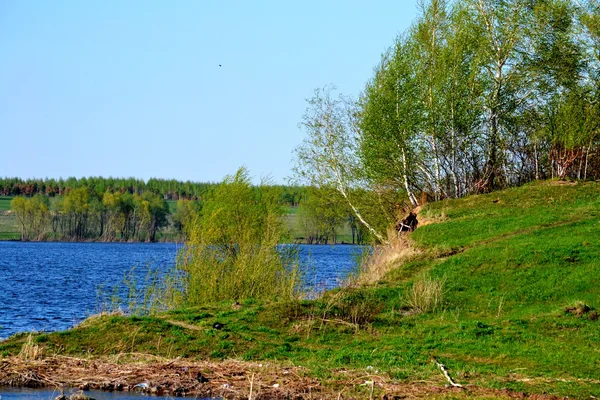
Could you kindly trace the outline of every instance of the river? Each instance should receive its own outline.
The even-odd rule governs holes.
[[[148,265],[163,272],[173,268],[180,245],[172,243],[73,243],[51,242],[0,242],[0,339],[25,331],[54,331],[68,329],[102,308],[113,289],[121,283],[126,273],[132,270],[138,286],[143,287]],[[356,259],[364,248],[358,246],[340,245],[299,245],[299,251],[302,267],[305,272],[305,284],[308,290],[316,292],[336,287],[355,269]]]

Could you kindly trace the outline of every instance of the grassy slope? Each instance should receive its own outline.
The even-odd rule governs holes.
[[[340,292],[346,299],[357,298],[373,312],[374,319],[358,331],[345,323],[322,322],[319,318],[332,303],[325,300],[288,304],[248,301],[238,310],[232,310],[230,303],[172,312],[154,317],[104,317],[89,321],[72,331],[40,335],[35,339],[46,346],[49,352],[78,355],[101,355],[132,351],[149,352],[172,357],[268,359],[303,365],[316,377],[335,380],[339,369],[366,369],[369,365],[391,379],[410,382],[427,380],[444,384],[444,379],[430,359],[433,355],[445,363],[458,382],[537,393],[548,393],[581,398],[600,395],[598,372],[600,365],[600,322],[565,314],[564,308],[579,301],[600,309],[600,184],[590,183],[573,186],[550,183],[537,183],[507,191],[428,205],[422,214],[444,222],[420,227],[412,236],[416,243],[426,249],[426,253],[392,272],[376,286],[351,292]],[[425,275],[446,279],[444,310],[432,314],[412,315],[403,313],[405,294],[415,280]],[[0,344],[0,354],[16,354],[25,338],[21,335]],[[222,331],[211,328],[215,321],[226,324]]]

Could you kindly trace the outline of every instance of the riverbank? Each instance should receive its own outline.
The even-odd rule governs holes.
[[[0,357],[4,357],[2,371],[15,366],[10,361],[37,348],[31,362],[63,357],[123,364],[128,372],[137,361],[122,355],[143,355],[147,365],[177,362],[206,366],[206,378],[215,380],[217,367],[230,362],[248,366],[239,377],[240,398],[247,398],[251,382],[261,382],[260,387],[278,390],[282,385],[303,387],[315,383],[310,392],[291,393],[288,398],[339,398],[369,399],[373,389],[373,398],[431,397],[520,398],[591,398],[600,396],[600,383],[597,371],[600,364],[599,311],[600,288],[595,277],[600,276],[600,242],[594,239],[600,236],[600,183],[540,182],[505,191],[430,204],[422,210],[418,217],[431,223],[418,227],[406,243],[419,251],[383,247],[375,251],[379,261],[364,273],[378,274],[374,283],[329,291],[314,300],[272,301],[247,300],[221,302],[188,309],[173,310],[149,316],[106,315],[89,319],[71,330],[54,333],[19,334],[0,343]],[[305,381],[277,381],[295,373]],[[262,370],[255,368],[272,368],[271,373],[258,377]],[[443,364],[451,379],[446,377],[438,364]],[[464,387],[445,388],[452,382]],[[216,379],[218,385],[235,385]],[[300,368],[286,374],[286,368]]]
[[[561,397],[546,395],[530,395],[505,389],[491,389],[468,385],[461,387],[449,386],[443,376],[416,383],[400,383],[374,371],[364,371],[341,369],[334,371],[326,382],[311,377],[307,368],[274,362],[263,363],[228,360],[220,362],[194,362],[178,359],[170,360],[143,354],[121,354],[110,358],[88,359],[60,356],[31,361],[23,361],[17,358],[11,358],[0,360],[0,394],[2,386],[12,386],[36,388],[45,387],[60,390],[64,388],[92,389],[108,391],[138,392],[162,396],[213,397],[232,399],[355,399],[377,398],[382,399],[422,398],[453,399],[467,398],[530,399],[557,399]]]

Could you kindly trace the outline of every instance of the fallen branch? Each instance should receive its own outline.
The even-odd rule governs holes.
[[[456,387],[463,388],[463,386],[462,385],[457,383],[453,380],[449,374],[448,370],[445,365],[437,361],[436,357],[432,357],[432,361],[435,362],[438,367],[439,367],[451,386]]]
[[[248,400],[252,400],[253,390],[254,374],[253,372],[250,382],[250,392],[248,398]]]

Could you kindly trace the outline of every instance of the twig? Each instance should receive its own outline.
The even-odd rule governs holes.
[[[250,382],[250,391],[249,395],[248,400],[252,400],[253,388],[254,374],[253,372]]]
[[[462,385],[455,382],[454,381],[449,374],[448,370],[445,365],[437,361],[436,357],[432,357],[432,359],[441,370],[444,375],[449,382],[451,386],[456,387],[463,388],[463,386]]]

